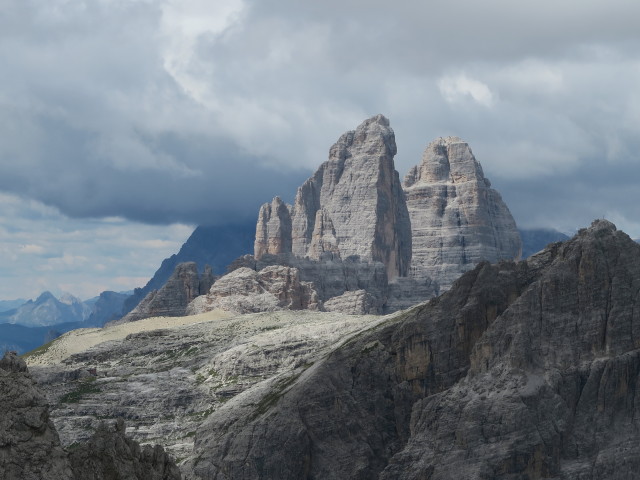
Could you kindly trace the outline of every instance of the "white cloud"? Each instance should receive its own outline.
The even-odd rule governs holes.
[[[51,207],[45,207],[33,201],[23,201],[18,197],[0,193],[0,211],[4,212],[0,220],[0,255],[5,261],[0,279],[0,291],[3,299],[18,298],[33,298],[46,289],[58,294],[67,291],[83,298],[92,297],[107,289],[119,291],[143,286],[159,266],[161,261],[177,251],[193,230],[192,226],[180,224],[164,226],[151,226],[114,218],[104,221],[96,219],[80,220],[70,219]],[[7,258],[13,258],[11,264],[7,263]]]
[[[45,252],[45,248],[40,245],[32,244],[25,244],[18,247],[20,248],[20,252],[24,254],[39,255],[44,253]]]
[[[384,112],[397,134],[397,165],[402,174],[419,161],[422,148],[436,136],[454,134],[468,140],[489,177],[505,191],[518,220],[536,218],[540,224],[550,217],[536,197],[560,196],[553,208],[554,223],[589,222],[586,192],[598,191],[598,211],[619,211],[623,223],[640,217],[637,185],[640,144],[640,32],[637,27],[640,3],[631,0],[514,2],[505,0],[432,2],[245,0],[156,0],[107,1],[29,0],[3,3],[0,19],[0,136],[0,254],[13,265],[23,257],[20,245],[42,246],[44,257],[64,258],[65,252],[105,266],[105,279],[130,261],[137,271],[119,273],[122,277],[143,278],[156,268],[165,244],[187,236],[181,231],[130,223],[130,219],[159,224],[188,224],[254,218],[257,206],[275,195],[293,196],[296,186],[327,157],[328,148],[345,130],[354,128],[367,116]],[[55,281],[53,276],[34,279],[25,268],[21,274],[29,285]],[[96,236],[95,253],[88,253],[85,243]],[[140,250],[149,239],[157,247]],[[94,285],[109,284],[97,278]]]
[[[486,107],[491,107],[494,102],[494,96],[487,85],[477,80],[470,78],[464,74],[460,74],[455,76],[444,76],[438,81],[438,86],[443,97],[447,102],[454,103],[459,103],[469,98],[473,99],[477,103]]]

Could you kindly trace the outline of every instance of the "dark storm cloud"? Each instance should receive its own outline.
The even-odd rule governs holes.
[[[76,217],[119,216],[149,222],[216,222],[255,216],[256,206],[276,195],[292,198],[296,186],[322,161],[338,136],[372,114],[385,113],[396,131],[399,152],[396,163],[401,174],[418,161],[425,145],[436,136],[454,134],[469,140],[486,173],[503,193],[520,224],[571,227],[574,221],[610,214],[633,229],[638,222],[638,195],[632,186],[639,173],[637,157],[640,119],[640,37],[637,26],[640,4],[634,1],[586,2],[439,1],[417,2],[348,1],[300,2],[291,0],[163,1],[0,1],[0,59],[3,65],[0,89],[0,189],[33,197]],[[597,191],[597,200],[584,198]]]

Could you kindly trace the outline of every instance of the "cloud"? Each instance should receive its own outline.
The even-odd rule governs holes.
[[[472,79],[463,74],[453,76],[445,76],[438,81],[438,86],[445,100],[450,103],[457,103],[462,101],[467,97],[469,97],[479,104],[487,107],[491,107],[493,103],[493,94],[487,85],[477,80]]]
[[[15,196],[0,193],[0,256],[3,260],[2,274],[0,278],[0,290],[4,299],[17,298],[33,298],[46,289],[55,293],[70,292],[82,298],[88,298],[108,289],[121,291],[144,285],[159,266],[161,261],[177,251],[193,230],[193,225],[177,224],[157,226],[137,223],[122,219],[71,219],[57,210],[34,201]]]
[[[640,118],[640,33],[637,28],[640,3],[630,0],[521,3],[503,0],[432,2],[335,1],[298,3],[290,0],[227,0],[218,2],[163,0],[103,1],[3,1],[0,22],[0,135],[0,190],[58,208],[69,217],[87,219],[113,217],[154,224],[243,222],[255,218],[258,205],[278,195],[291,199],[297,186],[326,158],[330,145],[343,133],[374,113],[386,113],[396,132],[399,151],[396,164],[402,174],[419,161],[422,149],[436,136],[455,134],[468,140],[487,174],[502,191],[520,223],[565,225],[598,211],[617,212],[621,221],[633,226],[639,196],[630,187],[640,171],[637,159]],[[598,191],[598,207],[590,207],[589,192]],[[620,189],[631,196],[621,200]]]
[[[38,255],[44,253],[45,249],[42,246],[33,244],[24,244],[19,247],[19,249],[20,253],[27,254],[33,254]]]

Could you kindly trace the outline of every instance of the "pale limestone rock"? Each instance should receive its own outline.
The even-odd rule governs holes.
[[[393,158],[396,153],[395,137],[387,119],[380,114],[363,122],[356,130],[345,133],[330,150],[329,158],[298,190],[291,214],[291,252],[298,257],[319,260],[328,252],[335,257],[357,256],[363,261],[384,263],[389,279],[407,275],[411,258],[411,234],[409,218],[399,178],[394,166]],[[265,253],[286,253],[289,246],[283,219],[287,217],[274,216],[273,202],[271,208],[263,205],[258,223],[258,236],[256,240],[255,257],[259,260]],[[278,246],[271,250],[269,245]]]
[[[447,290],[460,274],[471,269],[482,260],[493,262],[503,259],[518,259],[521,252],[521,240],[514,220],[498,192],[491,188],[489,180],[485,178],[481,166],[476,160],[467,143],[456,137],[445,137],[431,142],[425,151],[420,165],[412,168],[405,178],[404,189],[412,227],[413,244],[411,276],[418,279],[431,279],[437,283],[440,292]]]
[[[260,257],[266,254],[277,254],[291,252],[291,218],[288,206],[278,197],[275,197],[271,203],[267,203],[261,206],[257,225],[254,249],[256,257]]]
[[[108,323],[111,325],[129,322],[157,316],[184,316],[189,303],[197,297],[208,292],[215,278],[210,267],[206,265],[204,273],[200,276],[195,262],[185,262],[177,265],[172,275],[167,282],[161,289],[151,291],[140,303],[137,307],[120,320]]]
[[[324,303],[324,309],[329,312],[340,312],[351,315],[376,314],[380,314],[380,306],[374,297],[364,289],[353,291],[348,291],[341,295],[330,299]]]
[[[310,245],[309,250],[310,257],[316,259],[341,259],[340,251],[333,222],[327,212],[321,208],[316,213],[315,223]]]
[[[388,283],[385,266],[380,262],[362,262],[356,257],[350,257],[343,260],[327,258],[320,260],[315,260],[280,254],[282,255],[266,255],[259,260],[249,255],[239,258],[229,268],[234,270],[243,266],[258,271],[270,265],[283,265],[297,268],[302,280],[313,284],[321,301],[326,302],[333,298],[338,297],[349,291],[366,290],[375,300],[375,308],[368,311],[372,313],[388,313],[398,308],[405,308],[419,301],[423,301],[433,297],[435,293],[432,287],[425,282],[420,282],[410,278],[397,278],[394,282]],[[394,299],[398,296],[396,291],[398,282],[402,284],[405,291],[412,292],[412,302],[408,304],[406,298],[399,302]],[[392,303],[388,303],[389,298],[393,299]],[[350,313],[352,309],[348,309],[345,313]],[[334,312],[339,309],[334,307]],[[390,304],[392,309],[387,308]]]
[[[277,265],[273,265],[257,271],[244,267],[237,269],[218,280],[212,287],[207,295],[199,297],[187,307],[187,314],[201,313],[215,309],[219,309],[241,313],[250,313],[274,311],[283,309],[296,310],[306,309],[313,310],[319,310],[319,301],[317,293],[310,282],[301,281],[298,269]]]

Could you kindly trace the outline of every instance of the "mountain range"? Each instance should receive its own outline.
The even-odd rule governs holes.
[[[492,189],[468,145],[457,137],[439,138],[428,146],[421,163],[411,170],[401,185],[393,165],[395,139],[387,119],[379,115],[367,120],[357,130],[344,134],[330,150],[330,159],[298,191],[295,205],[288,206],[278,199],[262,207],[257,225],[198,226],[176,254],[164,260],[149,282],[126,298],[114,292],[104,292],[95,299],[82,302],[71,296],[59,299],[46,292],[37,299],[0,313],[0,321],[35,329],[31,331],[0,324],[0,334],[4,347],[21,351],[73,328],[102,325],[125,316],[124,321],[158,315],[184,315],[189,302],[199,295],[203,296],[190,312],[211,308],[218,300],[204,301],[208,290],[184,295],[173,289],[194,288],[171,278],[179,265],[194,261],[198,277],[209,264],[217,274],[210,283],[223,275],[230,264],[234,270],[240,267],[264,268],[274,263],[281,265],[278,275],[289,275],[282,267],[313,287],[309,294],[318,296],[318,309],[343,310],[348,313],[386,312],[405,307],[446,290],[454,279],[482,259],[516,258],[521,248],[524,259],[550,242],[566,239],[565,235],[552,230],[516,230],[514,221],[496,191]],[[387,272],[387,280],[365,280],[370,267],[352,263],[346,272],[342,258],[355,258],[368,262],[381,262]],[[242,288],[231,275],[215,285],[216,292],[229,291],[242,295]],[[379,229],[404,224],[396,234],[397,246],[392,248]],[[379,206],[388,203],[398,210],[387,220],[371,202],[375,198]],[[365,234],[367,224],[378,225],[371,240],[356,237]],[[360,191],[350,207],[333,199],[350,197]],[[384,178],[393,179],[386,194],[377,185]],[[332,277],[338,281],[330,289],[317,287]],[[359,246],[373,241],[374,250],[363,254]],[[233,300],[225,299],[224,305],[239,305],[237,294]],[[241,257],[254,250],[254,260]],[[290,256],[294,251],[297,258],[306,257],[306,264]],[[291,301],[309,305],[294,295]],[[340,277],[353,279],[340,286]],[[401,263],[393,266],[388,262],[392,257]],[[386,160],[376,166],[373,157]],[[367,176],[373,180],[367,187]],[[291,238],[282,237],[285,231]]]
[[[378,114],[340,137],[329,151],[329,159],[298,189],[292,205],[277,197],[260,208],[255,226],[244,230],[253,243],[218,276],[209,266],[185,259],[210,255],[205,228],[197,229],[178,255],[169,258],[146,287],[134,293],[143,299],[120,320],[111,304],[124,308],[125,295],[104,295],[90,304],[46,294],[4,314],[52,329],[48,319],[75,315],[84,323],[110,321],[104,328],[76,329],[24,355],[24,362],[9,352],[0,362],[0,399],[5,407],[4,430],[12,433],[0,451],[0,476],[73,479],[91,478],[286,479],[555,479],[634,479],[640,466],[640,404],[636,397],[640,375],[640,245],[603,218],[567,238],[557,232],[518,230],[508,209],[483,172],[469,145],[458,137],[438,138],[429,144],[421,160],[402,181],[394,168],[395,136],[387,119]],[[216,236],[219,249],[234,237]]]
[[[578,478],[587,480],[633,478],[640,465],[637,392],[640,364],[636,337],[640,322],[635,306],[640,288],[640,247],[606,220],[598,220],[566,242],[555,243],[524,261],[482,262],[461,277],[441,296],[388,316],[347,316],[333,312],[282,311],[245,315],[217,312],[181,319],[146,319],[87,334],[78,331],[27,357],[31,371],[52,405],[51,415],[64,446],[87,441],[103,419],[125,418],[135,441],[158,443],[177,460],[183,476],[190,479],[407,478],[449,479]],[[88,370],[92,371],[91,389],[86,386]]]

